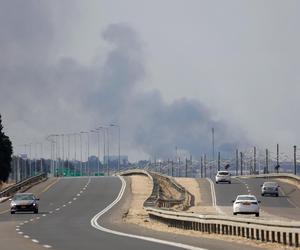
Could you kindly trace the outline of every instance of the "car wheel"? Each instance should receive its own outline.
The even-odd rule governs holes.
[[[218,184],[217,180],[216,183],[217,184]]]
[[[256,213],[255,216],[258,217],[259,217],[259,213]]]
[[[276,196],[277,197],[280,195],[277,193]]]
[[[261,196],[264,196],[264,193],[262,193]]]
[[[38,214],[38,210],[34,210],[34,214]]]
[[[237,213],[233,212],[233,215],[237,215]]]
[[[231,181],[227,182],[230,184],[231,184]]]
[[[15,211],[11,211],[11,214],[15,214]]]

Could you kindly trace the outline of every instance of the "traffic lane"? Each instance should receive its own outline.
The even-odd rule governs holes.
[[[41,246],[42,245],[35,244],[27,239],[26,240],[23,236],[16,233],[16,228],[17,222],[9,222],[3,221],[1,222],[0,223],[0,246],[1,250],[18,250],[22,249],[39,250],[46,249]]]
[[[239,240],[235,238],[228,241],[226,240],[230,239],[219,235],[216,238],[216,234],[211,238],[201,236],[199,232],[191,232],[188,236],[179,233],[173,232],[165,232],[161,230],[149,229],[149,228],[134,224],[124,223],[122,219],[124,215],[128,211],[132,197],[132,194],[130,188],[130,179],[126,177],[127,186],[124,194],[120,202],[113,207],[109,212],[109,214],[105,214],[103,220],[99,224],[117,231],[133,234],[141,236],[150,237],[157,239],[180,243],[210,250],[230,250],[234,249],[255,250],[262,249],[258,246],[249,244],[245,244],[245,240]],[[202,179],[204,186],[206,190],[210,190],[210,184],[206,179]],[[166,246],[161,249],[167,249]],[[195,233],[197,235],[192,236]]]
[[[10,215],[9,211],[7,211],[9,208],[9,200],[1,207],[3,213],[0,216],[0,242],[1,250],[12,250],[27,249],[38,250],[45,249],[41,245],[33,243],[31,240],[25,239],[23,234],[19,234],[20,230],[18,227],[24,220],[30,221],[30,219],[41,215],[37,215],[26,213],[18,214],[14,215]],[[54,179],[49,179],[40,183],[27,190],[27,192],[32,192],[38,195],[45,192],[54,186],[58,181]]]
[[[100,211],[110,204],[117,196],[121,187],[121,183],[118,178],[110,177],[93,178],[87,190],[79,197],[77,201],[54,214],[48,216],[34,223],[26,224],[23,231],[39,240],[43,244],[51,245],[55,249],[95,249],[101,247],[102,249],[127,250],[154,249],[161,250],[165,249],[170,250],[176,247],[151,242],[114,235],[103,232],[91,227],[90,222],[93,217]],[[172,242],[179,242],[202,247],[207,246],[207,249],[239,249],[242,247],[248,250],[253,250],[259,248],[248,246],[244,247],[243,245],[212,239],[208,239],[197,237],[190,237],[150,230],[142,227],[121,223],[124,211],[124,205],[129,205],[130,193],[130,185],[128,185],[125,194],[120,202],[104,216],[104,222],[101,217],[98,223],[108,228],[119,230],[123,232],[155,237],[155,238],[169,240]]]
[[[30,212],[19,212],[13,215],[10,214],[9,207],[10,202],[6,202],[7,209],[6,213],[0,215],[0,221],[23,221],[32,219],[38,217],[42,216],[44,214],[49,214],[52,210],[56,209],[59,205],[63,203],[66,197],[72,198],[77,191],[88,182],[88,178],[79,178],[77,182],[76,181],[76,186],[71,187],[69,184],[71,181],[71,179],[64,178],[59,180],[55,185],[51,185],[50,189],[47,189],[49,186],[42,185],[42,183],[37,185],[26,191],[27,192],[32,192],[36,194],[40,198],[39,205],[39,214],[34,214]]]
[[[298,205],[299,203],[300,192],[298,188],[291,184],[283,182],[277,180],[257,178],[243,179],[241,177],[241,181],[242,181],[249,186],[251,194],[255,195],[261,202],[261,209],[265,212],[278,218],[296,220],[300,220],[300,210]],[[280,185],[279,192],[279,197],[271,196],[261,196],[261,185],[266,181],[276,181]]]
[[[218,183],[217,185],[213,179],[214,183],[216,198],[216,202],[217,206],[232,206],[232,201],[236,199],[237,195],[248,194],[248,191],[246,186],[238,180],[236,178],[232,178],[231,180],[231,184],[225,183]]]
[[[43,192],[46,188],[50,187],[57,182],[58,179],[56,178],[50,178],[48,179],[37,184],[36,184],[27,190],[27,192],[31,192],[37,195]],[[10,202],[8,199],[4,202],[1,202],[0,205],[0,215],[8,212],[8,209],[10,209]]]
[[[274,180],[279,183],[280,187],[280,191],[282,192],[282,195],[286,196],[292,205],[298,208],[300,208],[300,189],[294,184],[285,182],[284,180],[276,179]]]
[[[113,202],[118,195],[121,188],[121,183],[118,177],[103,177],[101,178],[93,178],[88,188],[71,205],[67,205],[67,198],[66,201],[66,207],[38,221],[24,225],[24,232],[32,237],[36,238],[43,244],[51,245],[55,249],[73,249],[95,249],[100,247],[103,249],[115,249],[130,250],[134,249],[138,250],[143,249],[156,249],[160,250],[165,249],[173,249],[173,247],[162,246],[159,244],[141,241],[118,236],[100,231],[92,227],[90,223],[93,216]],[[73,183],[69,183],[70,186],[76,185],[76,179],[72,179]],[[109,213],[104,216],[109,216]]]

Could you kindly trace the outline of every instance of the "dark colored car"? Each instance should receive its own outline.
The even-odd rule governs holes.
[[[263,196],[268,195],[272,195],[279,196],[279,185],[275,182],[264,182],[264,183],[261,187],[261,195]]]
[[[29,193],[18,193],[14,195],[14,196],[11,200],[10,206],[11,210],[11,214],[15,214],[15,212],[24,211],[24,212],[31,211],[35,213],[38,213],[39,206],[38,201],[40,200],[33,195],[35,194]]]

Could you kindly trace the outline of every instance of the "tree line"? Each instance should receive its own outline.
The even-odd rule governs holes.
[[[9,175],[11,171],[11,164],[13,151],[12,144],[8,136],[3,132],[2,120],[1,113],[0,115],[0,187],[2,182],[6,182],[8,179]]]

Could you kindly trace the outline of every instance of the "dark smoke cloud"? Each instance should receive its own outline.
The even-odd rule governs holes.
[[[56,49],[55,31],[51,22],[53,16],[42,3],[28,1],[24,2],[6,1],[0,8],[0,111],[3,115],[3,120],[7,119],[7,129],[15,144],[25,143],[54,132],[69,132],[78,131],[112,121],[120,123],[122,130],[122,146],[125,152],[132,148],[142,151],[151,156],[160,157],[173,157],[175,146],[197,156],[205,152],[210,152],[211,139],[210,132],[213,126],[216,130],[216,138],[220,147],[225,151],[230,151],[237,146],[239,142],[244,140],[239,133],[232,131],[227,123],[214,120],[210,110],[198,101],[184,98],[167,105],[158,90],[142,92],[138,88],[139,84],[146,76],[145,60],[143,52],[143,45],[137,34],[129,25],[121,23],[109,25],[102,34],[102,39],[111,47],[102,66],[96,63],[91,66],[83,66],[73,58],[61,58],[56,55]]]

